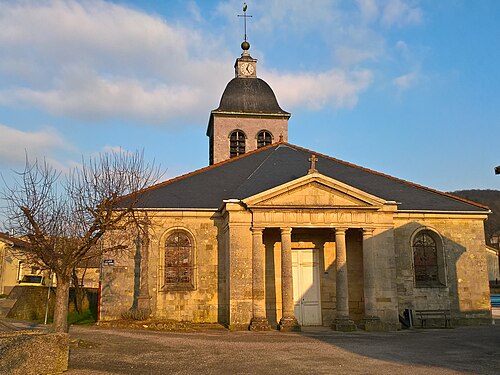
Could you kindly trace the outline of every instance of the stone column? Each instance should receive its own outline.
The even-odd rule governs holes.
[[[373,241],[373,228],[363,228],[363,264],[364,286],[365,311],[364,324],[364,329],[368,331],[379,331],[384,329],[383,325],[378,316],[376,301],[376,271],[374,250]]]
[[[282,331],[300,331],[300,327],[294,315],[293,283],[292,257],[291,246],[291,236],[292,228],[281,228],[281,274],[282,296],[282,317],[279,323],[279,329]]]
[[[143,223],[143,234],[142,239],[139,239],[140,253],[140,284],[139,295],[137,298],[137,310],[148,316],[152,313],[151,306],[151,297],[149,293],[149,270],[148,272],[149,264],[149,251],[150,245],[149,230],[149,226],[150,222],[147,216]]]
[[[252,300],[253,316],[250,324],[249,329],[254,331],[269,330],[270,327],[266,317],[265,292],[265,250],[262,237],[263,233],[263,228],[252,228]]]
[[[354,331],[356,328],[353,322],[349,317],[349,304],[348,281],[347,265],[346,246],[346,242],[345,235],[347,228],[340,227],[335,229],[336,257],[336,319],[332,328],[339,331]]]

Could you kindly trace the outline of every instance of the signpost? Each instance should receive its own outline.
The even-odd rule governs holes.
[[[114,266],[115,264],[115,260],[113,259],[104,259],[103,261],[103,265],[106,266]]]

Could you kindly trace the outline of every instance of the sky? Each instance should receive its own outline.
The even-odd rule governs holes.
[[[500,189],[500,176],[494,176],[494,167],[500,164],[500,0],[309,0],[247,0],[249,18],[247,31],[251,55],[258,60],[257,75],[271,85],[282,108],[292,114],[289,124],[289,142],[349,162],[442,191],[465,189]],[[242,1],[131,1],[74,0],[60,1],[8,1],[0,1],[0,172],[5,182],[10,184],[15,172],[23,169],[26,155],[32,160],[44,158],[64,173],[87,157],[111,150],[144,150],[146,158],[162,165],[165,180],[208,165],[208,138],[205,133],[211,109],[217,108],[225,86],[234,76],[233,63],[242,52],[240,46],[243,39]]]

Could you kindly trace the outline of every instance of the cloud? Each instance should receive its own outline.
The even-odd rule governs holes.
[[[380,11],[379,10],[379,6],[377,2],[377,0],[357,0],[358,7],[360,11],[362,20],[366,23],[371,22],[377,19],[379,15]]]
[[[73,69],[56,82],[55,87],[46,90],[23,88],[0,90],[0,104],[38,107],[52,114],[66,116],[88,120],[100,120],[112,117],[124,119],[145,120],[152,122],[161,122],[170,120],[188,113],[196,107],[204,98],[202,88],[194,86],[170,85],[159,83],[149,85],[145,82],[135,79],[113,77],[109,78],[100,77],[95,72]]]
[[[388,27],[395,26],[399,26],[419,24],[422,20],[423,14],[421,8],[415,5],[414,6],[415,1],[394,0],[390,0],[386,2],[384,7],[381,20],[382,24]]]
[[[311,110],[317,110],[327,107],[352,107],[357,103],[359,95],[366,90],[373,80],[372,73],[366,70],[347,72],[338,69],[334,69],[326,72],[314,74],[301,74],[285,75],[269,74],[269,81],[279,99],[280,104],[286,109],[290,109],[304,106]]]
[[[205,123],[207,112],[216,106],[225,85],[232,76],[231,64],[235,56],[228,48],[227,40],[232,38],[239,19],[234,15],[242,6],[237,0],[219,3],[210,17],[223,16],[234,32],[220,32],[225,26],[218,25],[211,31],[198,25],[205,22],[200,9],[193,0],[183,4],[190,21],[172,21],[118,3],[99,0],[39,1],[0,2],[0,48],[2,55],[0,62],[0,105],[24,108],[35,107],[52,115],[87,120],[129,119],[144,124],[156,123],[167,126],[191,119]],[[355,105],[359,96],[372,82],[372,65],[387,55],[384,36],[374,28],[374,23],[381,22],[388,27],[420,22],[422,12],[416,3],[399,0],[359,0],[355,7],[327,0],[318,0],[313,3],[296,0],[274,0],[265,3],[257,2],[251,4],[250,13],[255,15],[251,24],[252,32],[267,36],[273,30],[273,41],[286,49],[293,45],[293,38],[314,38],[314,45],[322,45],[320,59],[299,61],[289,69],[295,73],[262,75],[274,85],[280,101],[287,102],[294,107],[305,106],[313,111],[332,105],[338,107]],[[261,71],[265,71],[266,55],[259,56]],[[318,67],[317,60],[326,61],[324,66]],[[331,69],[330,57],[338,69]],[[307,92],[307,97],[301,96],[300,92]]]
[[[13,163],[23,163],[27,154],[30,159],[49,154],[61,149],[66,150],[72,148],[55,129],[49,127],[36,131],[23,131],[10,127],[6,125],[0,124],[0,163],[4,164]]]
[[[399,90],[403,91],[408,89],[415,85],[418,81],[418,72],[414,71],[407,74],[394,78],[392,82]]]
[[[2,29],[0,36],[0,46],[3,56],[0,66],[0,80],[6,82],[0,93],[0,104],[14,106],[35,106],[52,114],[88,119],[131,118],[148,122],[168,121],[184,113],[205,115],[210,106],[216,104],[208,99],[219,96],[232,71],[227,65],[227,49],[219,39],[178,23],[171,24],[160,18],[121,5],[95,0],[82,2],[68,0],[64,1],[12,2],[0,3],[0,22]]]

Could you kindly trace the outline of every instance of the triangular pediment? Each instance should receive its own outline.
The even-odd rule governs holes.
[[[382,199],[361,191],[357,189],[318,173],[314,173],[303,177],[248,198],[244,200],[246,206],[269,208],[274,207],[333,208],[377,208],[383,206],[386,202]]]

